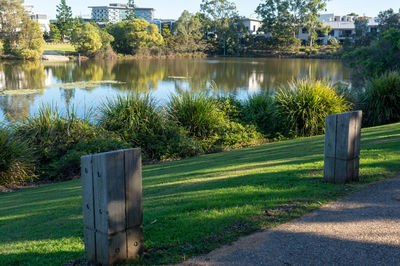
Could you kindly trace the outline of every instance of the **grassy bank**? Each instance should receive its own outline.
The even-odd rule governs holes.
[[[399,169],[400,123],[363,130],[361,161],[361,184],[333,185],[322,182],[323,170],[323,136],[304,138],[268,144],[256,147],[196,157],[179,161],[143,167],[144,209],[144,228],[146,252],[141,263],[154,264],[179,262],[191,256],[206,253],[241,236],[258,230],[272,227],[299,216],[343,195],[360,188],[367,183],[395,176]],[[69,260],[83,258],[83,243],[81,199],[81,184],[79,179],[0,195],[0,265],[26,264],[35,265],[46,264],[59,265]]]
[[[72,54],[76,52],[75,48],[72,44],[68,43],[46,43],[44,46],[44,51],[50,51],[59,52],[62,54]]]

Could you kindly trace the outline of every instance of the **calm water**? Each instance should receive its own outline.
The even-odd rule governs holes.
[[[331,60],[299,59],[245,59],[231,58],[227,59],[187,59],[155,60],[95,62],[91,61],[79,63],[46,63],[42,64],[33,62],[17,63],[0,63],[0,90],[14,91],[0,97],[0,120],[5,119],[5,113],[18,120],[25,113],[35,113],[41,105],[46,104],[56,105],[64,111],[68,106],[73,106],[81,116],[89,108],[95,108],[108,99],[131,92],[150,93],[162,104],[168,101],[169,94],[183,90],[209,90],[218,95],[232,94],[242,99],[250,94],[262,91],[272,91],[278,86],[294,79],[307,77],[328,79],[333,82],[341,81],[350,82],[350,74],[340,61]]]

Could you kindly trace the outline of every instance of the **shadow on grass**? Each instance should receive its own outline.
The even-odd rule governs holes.
[[[13,254],[8,254],[2,255],[2,260],[1,258],[2,265],[44,265],[40,262],[46,261],[48,264],[46,265],[61,265],[54,262],[56,257],[58,261],[64,262],[66,263],[73,260],[77,260],[77,258],[83,258],[84,255],[83,252],[77,252],[59,251],[56,252],[43,253],[35,252],[20,252]],[[75,265],[74,263],[69,265]]]

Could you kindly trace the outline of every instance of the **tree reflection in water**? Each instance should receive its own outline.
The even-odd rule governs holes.
[[[131,92],[152,93],[162,101],[167,100],[170,91],[177,92],[188,89],[196,91],[211,89],[217,94],[222,95],[231,94],[240,97],[244,97],[249,93],[261,91],[270,92],[280,85],[296,79],[309,77],[317,79],[327,79],[333,82],[342,81],[349,81],[350,75],[340,61],[332,60],[264,58],[263,59],[239,58],[212,58],[210,59],[162,59],[105,61],[85,61],[80,65],[76,63],[54,63],[26,62],[0,63],[0,90],[35,90],[35,93],[23,95],[6,94],[0,97],[0,116],[7,114],[16,119],[20,119],[24,113],[30,112],[38,102],[55,103],[60,107],[74,105],[88,104],[87,108],[96,107],[104,101],[106,97],[112,97],[118,94]],[[58,88],[53,84],[95,81],[109,81],[111,80],[121,81],[125,84],[99,85],[98,87],[74,89]],[[81,103],[83,98],[88,102]],[[44,89],[52,84],[52,88]]]

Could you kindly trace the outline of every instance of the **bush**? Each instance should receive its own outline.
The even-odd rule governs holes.
[[[225,114],[229,120],[239,122],[240,119],[241,121],[242,111],[242,103],[233,96],[229,96],[225,97],[219,97],[216,99],[218,106],[221,111],[225,113]]]
[[[398,122],[400,121],[400,72],[388,72],[377,78],[372,79],[367,85],[365,92],[361,96],[360,106],[364,113],[364,123],[368,126],[374,126],[391,123]]]
[[[122,138],[133,146],[142,148],[144,155],[144,160],[161,160],[169,158],[180,158],[196,154],[200,151],[197,144],[190,139],[185,133],[172,122],[166,120],[157,106],[153,98],[148,95],[142,96],[136,94],[132,94],[127,96],[118,96],[115,100],[111,100],[103,104],[101,111],[101,117],[98,124],[109,131],[118,133]]]
[[[288,136],[310,136],[324,133],[325,119],[326,115],[345,112],[350,109],[350,105],[343,97],[338,95],[334,89],[325,81],[300,80],[290,84],[285,88],[280,88],[277,92],[275,98],[275,105],[277,114],[282,124],[281,126],[284,134]]]
[[[273,97],[266,93],[256,94],[248,97],[248,99],[243,102],[242,113],[242,118],[244,122],[248,124],[252,124],[256,126],[258,130],[266,135],[270,135],[274,134],[275,127],[274,114]]]
[[[239,123],[229,121],[223,131],[221,135],[221,148],[222,150],[239,148],[257,145],[265,142],[264,136],[260,133],[259,133],[254,125],[247,125],[245,126]]]
[[[27,142],[23,141],[19,138],[17,138],[9,131],[5,129],[0,129],[0,185],[13,185],[22,184],[28,181],[32,181],[35,177],[34,172],[34,159],[33,152],[30,148]]]
[[[254,126],[244,126],[238,122],[240,114],[240,102],[231,97],[221,98],[216,99],[203,93],[184,92],[178,95],[173,95],[167,107],[167,112],[171,120],[176,122],[180,126],[184,128],[195,141],[201,142],[204,151],[211,152],[248,146],[260,143],[264,141],[263,135],[259,133]]]
[[[71,157],[69,154],[77,152],[81,155],[89,154],[93,151],[100,152],[104,152],[116,149],[127,148],[128,145],[109,133],[98,129],[94,124],[90,123],[88,119],[84,119],[78,118],[74,111],[69,110],[64,116],[57,109],[45,106],[39,109],[37,116],[27,117],[15,126],[15,131],[18,136],[24,139],[29,140],[38,156],[38,167],[39,174],[42,179],[65,179],[80,173],[80,156]],[[97,146],[97,143],[103,141],[103,146]],[[104,142],[108,143],[106,146]]]
[[[221,127],[223,127],[225,122],[225,114],[218,108],[218,104],[214,98],[209,96],[204,93],[195,93],[186,91],[179,94],[172,95],[166,108],[170,119],[186,130],[190,136],[197,139],[206,140],[213,138],[217,135]]]

